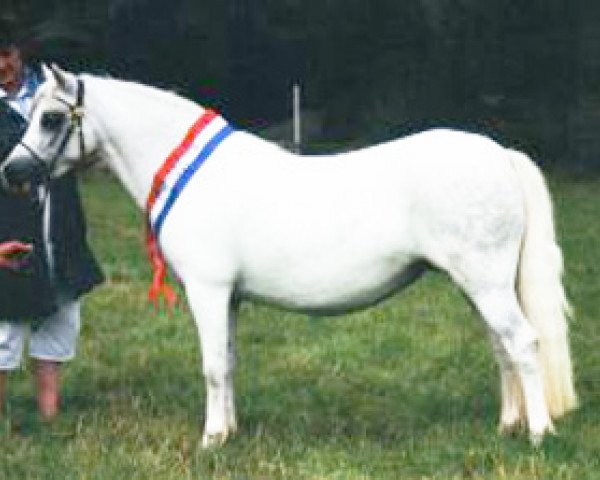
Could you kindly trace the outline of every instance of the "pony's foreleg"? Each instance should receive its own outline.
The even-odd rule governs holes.
[[[223,444],[227,438],[236,428],[234,405],[233,374],[234,364],[233,359],[235,355],[232,334],[233,319],[230,309],[230,290],[225,288],[207,287],[203,285],[186,285],[187,296],[197,325],[201,344],[203,370],[206,386],[206,410],[205,425],[202,443],[205,448]]]
[[[546,432],[554,432],[544,394],[542,375],[537,355],[538,345],[537,335],[520,310],[515,293],[509,288],[481,293],[473,298],[486,322],[503,347],[520,380],[522,386],[529,430],[532,443],[539,444]],[[517,412],[510,412],[512,418]]]
[[[235,433],[237,430],[237,423],[235,405],[235,394],[233,374],[236,363],[236,356],[235,339],[237,319],[237,308],[230,307],[228,319],[228,338],[227,349],[228,365],[232,374],[226,377],[225,395],[226,423],[227,424],[229,433]]]

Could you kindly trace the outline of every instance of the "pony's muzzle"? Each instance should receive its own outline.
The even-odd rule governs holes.
[[[18,157],[4,163],[0,171],[0,175],[3,188],[13,192],[20,192],[23,188],[27,189],[29,185],[36,184],[44,182],[47,177],[47,170],[43,164],[29,157]]]

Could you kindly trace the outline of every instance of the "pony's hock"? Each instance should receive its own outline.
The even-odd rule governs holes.
[[[502,397],[499,427],[508,432],[525,422],[535,444],[553,429],[552,421],[576,406],[567,336],[567,302],[561,281],[562,259],[555,237],[550,196],[539,170],[528,157],[476,134],[437,129],[342,155],[302,158],[245,132],[233,131],[222,118],[176,95],[134,83],[64,72],[55,67],[45,70],[47,81],[40,87],[28,130],[21,144],[15,147],[7,161],[8,169],[25,172],[24,163],[42,160],[54,176],[86,157],[95,156],[111,166],[141,208],[148,204],[148,220],[156,256],[162,254],[183,284],[199,332],[207,394],[204,445],[221,444],[236,428],[233,379],[235,318],[240,298],[257,298],[299,311],[337,313],[373,304],[414,280],[425,264],[446,271],[477,308],[488,330],[500,369]],[[48,112],[63,112],[68,122],[48,127]],[[78,103],[84,106],[75,117],[71,112]]]

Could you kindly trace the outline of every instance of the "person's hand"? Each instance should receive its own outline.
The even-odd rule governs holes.
[[[33,247],[31,244],[15,240],[12,241],[0,242],[0,268],[4,268],[14,270],[20,269],[27,257],[27,254],[31,252]]]

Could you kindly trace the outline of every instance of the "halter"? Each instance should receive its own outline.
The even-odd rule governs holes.
[[[85,143],[82,125],[84,97],[85,90],[83,81],[79,78],[77,79],[76,104],[71,104],[64,100],[59,98],[58,100],[69,108],[69,125],[53,157],[49,159],[43,159],[32,147],[28,145],[22,140],[18,143],[26,150],[42,169],[44,183],[48,184],[51,173],[53,172],[57,162],[64,152],[73,132],[78,131],[79,142],[80,158],[85,157]]]

